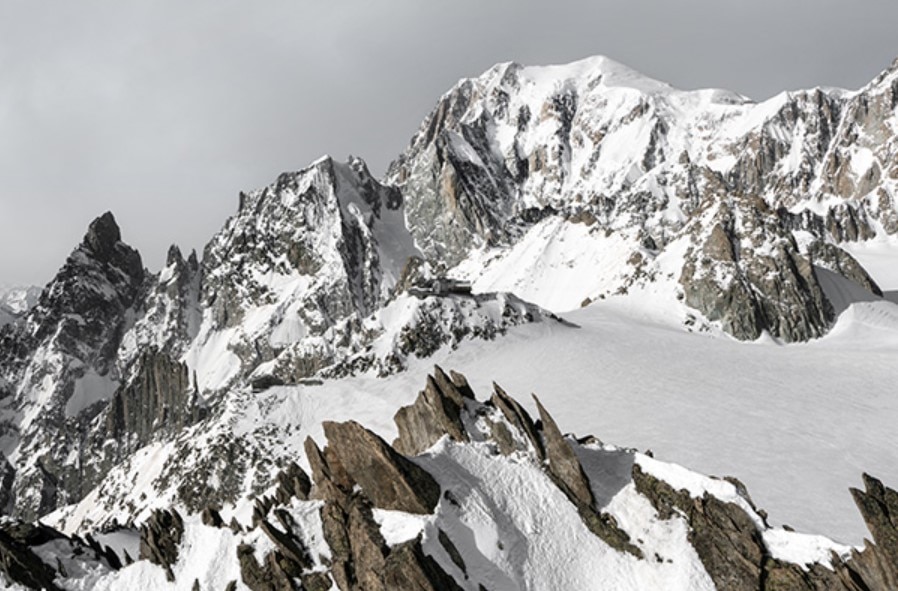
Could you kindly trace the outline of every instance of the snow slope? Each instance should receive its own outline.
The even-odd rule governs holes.
[[[656,456],[707,474],[736,475],[746,484],[759,506],[768,510],[773,517],[803,531],[825,534],[846,543],[859,544],[866,531],[847,490],[859,484],[863,470],[890,480],[898,477],[898,452],[893,443],[898,406],[892,385],[898,382],[898,369],[894,362],[898,346],[898,305],[881,302],[851,305],[830,336],[810,344],[783,346],[766,343],[746,343],[685,332],[636,319],[597,304],[564,316],[581,327],[578,331],[558,331],[546,324],[512,330],[500,347],[485,348],[467,345],[434,361],[463,371],[476,391],[483,391],[493,380],[524,400],[523,393],[535,391],[564,428],[579,434],[592,433],[604,441],[654,451]],[[412,368],[404,378],[419,383],[428,367]],[[875,333],[863,329],[871,314],[879,316]]]
[[[858,260],[877,282],[883,291],[898,291],[898,240],[892,239],[879,239],[869,241],[843,244],[842,247]]]
[[[322,420],[356,420],[391,441],[397,434],[391,417],[399,407],[411,402],[434,363],[464,372],[477,393],[488,392],[494,380],[528,406],[527,393],[536,392],[564,429],[581,435],[592,434],[609,443],[653,451],[658,459],[677,463],[706,474],[737,476],[746,484],[758,506],[769,511],[774,523],[786,523],[809,534],[822,534],[847,544],[859,544],[867,532],[848,493],[865,471],[893,483],[898,473],[898,451],[892,443],[898,408],[892,387],[898,380],[894,358],[898,347],[898,306],[883,301],[851,304],[829,336],[809,344],[782,346],[769,341],[744,343],[722,336],[684,332],[681,328],[662,324],[621,307],[599,303],[565,315],[578,329],[558,323],[541,323],[513,328],[493,342],[464,342],[455,350],[443,349],[429,359],[411,359],[408,370],[382,379],[367,375],[324,382],[321,386],[275,387],[263,393],[237,395],[222,423],[223,430],[270,445],[271,454],[297,458],[307,434],[323,443]],[[72,532],[84,517],[95,522],[113,514],[126,521],[128,502],[148,510],[167,501],[158,498],[142,499],[154,476],[135,488],[133,476],[145,472],[150,464],[139,461],[111,473],[106,492],[115,491],[117,481],[129,494],[118,498],[119,514],[92,494],[80,505],[60,511],[49,522]],[[199,441],[217,436],[212,431],[194,435]],[[159,466],[164,459],[154,456],[151,466]]]
[[[409,513],[375,504],[372,515],[386,545],[395,546],[419,538],[423,552],[454,578],[462,590],[475,591],[484,587],[501,591],[521,589],[713,590],[716,587],[707,555],[692,546],[688,516],[676,512],[663,517],[656,494],[630,477],[635,468],[698,500],[709,495],[741,511],[772,557],[807,569],[806,564],[818,562],[829,568],[832,552],[845,560],[852,549],[819,536],[768,526],[738,484],[701,475],[688,469],[594,440],[566,439],[583,469],[596,509],[612,517],[613,527],[628,537],[631,550],[623,549],[588,526],[570,496],[550,473],[523,431],[496,407],[471,400],[463,402],[462,421],[468,437],[465,443],[444,436],[412,460],[435,478],[442,493],[428,511]],[[232,515],[241,526],[215,528],[200,523],[196,516],[186,517],[177,557],[171,564],[174,582],[165,582],[163,570],[143,560],[113,573],[101,565],[86,565],[61,582],[67,589],[186,589],[196,579],[201,587],[221,588],[230,581],[239,581],[242,577],[234,558],[242,553],[240,544],[249,544],[258,562],[275,548],[257,524],[273,516],[311,551],[308,569],[317,572],[337,563],[344,549],[323,544],[326,538],[333,545],[334,509],[329,472],[313,471],[318,486],[317,501],[278,497],[272,504],[257,503],[250,514],[245,507],[223,514],[226,522]],[[325,397],[309,404],[309,393],[296,388],[275,388],[259,397],[276,404],[261,415],[247,412],[246,417],[272,425],[292,424],[312,433],[322,417],[352,410],[347,403],[363,403],[368,396],[357,384],[332,382],[345,388],[325,392]],[[379,485],[369,480],[362,484],[349,480],[353,493],[378,498],[373,492]],[[48,565],[58,556],[66,558],[65,548],[40,547],[38,553]],[[507,452],[495,437],[497,422],[504,425],[513,447]],[[357,410],[352,416],[382,417],[384,409]],[[364,464],[353,464],[346,477],[355,479]],[[355,557],[357,569],[370,568],[363,557]],[[559,457],[548,450],[549,471]],[[360,539],[354,537],[349,542],[355,552]],[[341,394],[339,401],[326,394]],[[133,538],[123,541],[133,548]]]

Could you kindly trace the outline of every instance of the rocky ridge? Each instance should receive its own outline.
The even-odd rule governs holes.
[[[5,580],[28,586],[39,580],[47,588],[116,588],[140,577],[144,584],[261,590],[317,589],[467,589],[476,590],[577,581],[575,574],[605,572],[589,585],[614,582],[622,588],[645,588],[658,579],[675,586],[689,580],[691,589],[808,589],[883,590],[893,588],[897,579],[898,493],[865,474],[865,491],[851,491],[874,539],[864,548],[850,549],[816,539],[818,559],[807,563],[785,550],[784,539],[800,545],[807,537],[783,528],[771,528],[737,479],[710,479],[637,453],[602,444],[595,438],[564,435],[538,400],[539,421],[497,385],[491,400],[479,402],[462,375],[436,369],[416,401],[395,414],[400,437],[391,445],[356,422],[324,424],[327,445],[322,449],[310,438],[305,442],[305,463],[311,467],[311,478],[295,463],[288,465],[265,494],[257,497],[250,522],[232,519],[229,526],[214,507],[183,517],[175,510],[158,510],[140,527],[138,556],[100,544],[94,536],[70,538],[43,526],[37,528],[8,520],[0,524],[0,546],[7,557],[0,569]],[[529,500],[566,527],[561,544],[566,557],[540,564],[543,572],[505,562],[520,553],[512,546],[516,527],[539,527],[539,513],[517,513],[489,482],[478,480],[478,465],[498,481],[512,475],[511,485],[540,495]],[[491,510],[487,523],[502,524],[498,540],[479,526],[478,510]],[[530,532],[531,543],[544,544],[558,528]],[[211,555],[189,539],[203,539],[225,553]],[[596,546],[581,555],[571,538]],[[617,580],[619,563],[625,565],[630,577]],[[211,572],[203,570],[209,560],[217,561]],[[580,562],[598,563],[599,572]],[[499,546],[490,551],[488,539]]]

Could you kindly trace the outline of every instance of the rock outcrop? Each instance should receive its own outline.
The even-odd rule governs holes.
[[[890,588],[898,588],[898,492],[883,485],[881,481],[864,473],[863,479],[866,490],[852,489],[851,493],[873,537],[873,544],[867,544],[863,551],[852,556],[853,568],[857,570],[862,579],[870,582],[869,587]]]
[[[460,443],[468,441],[467,433],[460,414],[465,409],[465,398],[468,393],[460,390],[438,366],[433,377],[428,376],[425,389],[419,394],[415,404],[400,409],[394,418],[400,435],[393,444],[394,448],[404,455],[416,455],[429,448],[445,435]]]
[[[47,591],[58,591],[64,588],[63,580],[69,575],[60,559],[49,565],[45,560],[46,548],[53,547],[62,553],[73,570],[86,568],[97,574],[110,573],[122,567],[118,558],[108,547],[103,548],[94,540],[88,536],[87,542],[77,537],[71,538],[49,527],[39,524],[35,525],[5,517],[0,526],[0,579],[32,589],[41,589]]]
[[[142,295],[136,319],[124,336],[118,351],[118,362],[129,380],[139,367],[139,358],[150,351],[163,351],[176,360],[184,355],[191,341],[196,337],[202,317],[199,299],[199,291],[202,280],[202,273],[196,252],[191,252],[186,260],[177,246],[172,244],[167,254],[165,266],[158,274],[148,280]]]
[[[240,198],[239,210],[206,246],[202,259],[172,246],[161,272],[150,275],[109,212],[97,218],[39,298],[32,291],[15,310],[0,301],[0,437],[6,456],[0,459],[0,512],[32,521],[97,493],[95,511],[79,513],[79,525],[147,515],[161,497],[213,528],[223,530],[220,509],[251,494],[258,500],[251,524],[232,523],[242,545],[236,555],[245,584],[258,589],[319,588],[452,588],[474,560],[452,527],[423,529],[417,537],[388,544],[378,520],[386,510],[437,519],[453,497],[434,465],[433,450],[476,449],[535,471],[603,544],[629,560],[645,560],[644,547],[608,511],[579,455],[586,447],[564,433],[537,400],[538,420],[497,385],[488,402],[478,402],[463,375],[435,371],[416,400],[396,415],[398,437],[392,446],[357,423],[326,423],[327,447],[306,446],[315,484],[297,464],[298,437],[288,446],[262,421],[244,431],[233,428],[244,412],[267,413],[271,395],[357,373],[388,375],[467,338],[491,339],[520,324],[559,318],[507,292],[514,288],[564,307],[646,290],[682,301],[675,308],[700,329],[715,325],[741,340],[767,334],[788,343],[822,337],[841,313],[825,287],[848,279],[875,298],[883,291],[841,244],[898,234],[896,114],[898,71],[894,66],[856,94],[818,90],[785,94],[760,105],[723,91],[679,92],[600,57],[549,71],[504,63],[448,92],[380,183],[356,157],[343,164],[327,157]],[[854,495],[875,540],[851,555],[833,557],[831,572],[816,564],[806,571],[772,558],[754,513],[710,495],[695,499],[640,472],[634,481],[663,517],[686,516],[694,548],[718,586],[737,588],[898,588],[895,493],[870,477]],[[4,523],[0,529],[5,576],[27,586],[58,586],[64,565],[46,564],[38,539]],[[172,580],[185,525],[177,512],[157,511],[143,526],[141,557],[159,564]],[[321,503],[321,524],[335,560],[328,565],[315,554],[292,511],[306,503]],[[95,540],[59,537],[46,541],[108,568],[115,569],[118,558]],[[420,288],[448,278],[473,280],[474,290],[454,293]],[[134,495],[135,475],[156,443],[159,463]],[[552,289],[561,277],[577,276],[575,294]],[[270,546],[262,561],[251,545],[260,539]],[[601,266],[581,266],[601,254]]]
[[[866,492],[851,489],[855,499],[877,543],[867,545],[862,551],[852,550],[848,558],[832,555],[830,565],[814,564],[800,566],[774,558],[765,544],[757,514],[753,518],[740,506],[722,501],[706,493],[702,497],[694,498],[685,490],[676,490],[665,482],[643,471],[638,464],[633,466],[633,481],[638,491],[651,501],[661,519],[685,518],[690,528],[689,539],[717,588],[738,591],[771,590],[809,591],[823,589],[836,591],[883,590],[895,588],[895,541],[898,537],[898,524],[892,519],[898,493],[884,486],[877,480],[865,475]]]
[[[455,373],[451,379],[438,365],[432,376],[428,376],[426,387],[413,404],[399,410],[394,419],[401,435],[393,445],[399,450],[410,455],[421,453],[445,437],[458,443],[468,442],[484,434],[470,434],[468,425],[475,424],[477,417],[488,417],[496,411],[500,412],[505,421],[486,419],[490,428],[486,435],[505,456],[515,452],[531,453],[546,470],[550,478],[574,505],[586,525],[592,532],[614,548],[641,557],[642,551],[630,542],[629,536],[615,524],[613,518],[603,513],[596,505],[590,483],[572,447],[562,434],[554,420],[534,396],[540,416],[540,423],[534,423],[528,412],[514,399],[495,384],[493,398],[487,403],[477,403],[465,377]]]
[[[276,377],[291,384],[339,361],[334,344],[324,334],[339,333],[348,345],[360,330],[359,322],[384,304],[409,257],[419,254],[408,234],[403,235],[403,201],[398,192],[373,180],[364,162],[356,157],[344,164],[325,157],[299,172],[281,174],[276,182],[262,190],[241,195],[239,211],[206,246],[202,263],[201,308],[206,310],[195,346],[198,353],[216,344],[210,341],[215,335],[230,330],[229,348],[240,370],[233,377],[247,376],[261,363],[273,362]],[[209,388],[224,388],[228,383],[209,383]],[[244,322],[249,313],[256,314],[252,323]]]
[[[357,423],[352,421],[344,423],[325,422],[323,426],[328,442],[324,457],[331,473],[340,475],[344,487],[351,488],[358,485],[377,507],[413,513],[428,514],[434,510],[440,498],[440,488],[432,476],[397,452],[380,438]],[[319,467],[319,474],[324,472]]]
[[[559,482],[568,497],[576,504],[589,507],[594,506],[594,499],[590,484],[576,455],[570,444],[566,441],[554,420],[534,395],[534,399],[539,413],[548,466],[549,471]]]
[[[301,500],[307,500],[311,491],[312,484],[306,472],[298,465],[294,461],[290,461],[287,465],[285,469],[280,472],[277,477],[278,487],[275,495],[277,500],[281,503],[286,504],[292,497]]]
[[[220,438],[194,450],[195,438],[183,436],[201,422],[221,428],[222,414],[244,383],[262,391],[277,385],[294,384],[311,376],[340,377],[372,370],[382,376],[404,369],[411,358],[427,356],[470,338],[493,339],[515,325],[557,318],[509,294],[431,294],[417,298],[396,287],[406,262],[421,255],[404,225],[403,199],[396,189],[376,182],[359,158],[344,164],[326,158],[301,171],[282,175],[269,188],[242,196],[240,210],[208,244],[201,263],[194,252],[185,258],[176,246],[170,247],[164,268],[154,276],[143,269],[139,253],[125,244],[111,213],[92,221],[83,240],[31,310],[17,322],[0,327],[0,397],[9,411],[0,416],[0,433],[14,462],[0,474],[0,506],[29,519],[81,500],[115,468],[145,446],[164,439],[178,446],[153,486],[175,492],[185,508],[201,510],[210,503],[232,502],[242,490],[259,452],[243,442]]]
[[[178,561],[179,549],[184,533],[184,525],[182,517],[174,508],[170,510],[157,510],[151,516],[140,528],[140,541],[139,558],[161,566],[164,570],[169,581],[175,582],[172,566]]]
[[[27,313],[39,300],[41,293],[41,288],[34,286],[20,287],[0,287],[0,327],[7,324],[17,322],[23,318]]]
[[[176,434],[204,418],[205,409],[197,391],[195,381],[186,365],[173,360],[167,353],[147,351],[137,361],[138,367],[134,377],[113,396],[105,412],[105,437],[113,439],[125,447],[119,451],[124,453],[138,449],[151,441],[154,434],[161,432]]]
[[[419,589],[424,590],[461,589],[449,575],[429,556],[421,550],[421,538],[393,547],[387,545],[373,516],[373,508],[428,514],[433,512],[440,499],[440,488],[431,475],[392,449],[386,442],[357,424],[350,423],[327,423],[323,426],[329,443],[322,453],[311,439],[306,441],[306,452],[312,468],[315,483],[314,496],[325,501],[321,514],[323,532],[333,555],[331,572],[341,591],[360,590]]]
[[[745,213],[734,217],[733,207],[722,207],[718,214],[720,220],[704,236],[700,225],[692,229],[697,244],[687,252],[683,269],[679,280],[684,290],[686,303],[700,311],[711,321],[718,321],[727,332],[740,339],[756,340],[764,330],[787,341],[803,341],[821,336],[827,332],[834,317],[833,307],[825,296],[809,259],[800,253],[797,246],[788,234],[767,230],[761,232],[757,229],[764,225],[765,207],[749,220]]]
[[[55,584],[57,573],[53,568],[46,564],[32,551],[31,547],[56,539],[64,537],[57,532],[43,528],[27,526],[11,526],[5,524],[0,530],[0,570],[12,581],[33,589],[45,589],[49,591],[57,591],[61,588]]]

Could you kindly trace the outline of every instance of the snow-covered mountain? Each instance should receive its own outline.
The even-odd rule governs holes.
[[[898,174],[895,106],[898,102],[898,62],[859,92],[817,90],[781,94],[761,104],[720,90],[679,91],[600,56],[564,66],[524,67],[514,63],[497,65],[478,78],[463,80],[443,96],[386,177],[407,195],[409,227],[426,254],[472,280],[478,289],[507,289],[556,311],[664,283],[668,298],[682,299],[681,321],[698,314],[740,339],[754,340],[765,332],[789,342],[825,335],[835,315],[815,269],[828,269],[879,295],[879,288],[862,267],[837,244],[895,235],[898,230]]]
[[[29,286],[25,287],[19,286],[17,287],[0,287],[0,326],[13,322],[20,318],[36,304],[41,294],[41,289],[34,286]]]
[[[740,412],[760,416],[762,431],[783,427],[819,442],[851,408],[870,436],[849,443],[832,470],[853,479],[834,483],[843,492],[868,469],[888,478],[898,462],[882,443],[898,409],[880,395],[876,414],[864,413],[880,390],[898,378],[887,359],[898,344],[898,272],[898,62],[860,91],[817,90],[782,94],[761,104],[722,90],[679,91],[600,56],[563,66],[535,67],[503,63],[447,92],[381,181],[360,160],[323,158],[259,190],[240,194],[238,209],[199,255],[170,248],[164,269],[153,274],[124,240],[111,212],[96,218],[55,278],[40,292],[15,292],[0,327],[0,489],[2,574],[9,585],[73,588],[428,589],[606,588],[639,589],[889,589],[898,585],[898,494],[871,477],[854,497],[876,543],[861,551],[817,535],[827,529],[787,502],[797,496],[784,469],[746,460],[757,447],[725,443],[752,430],[721,410],[718,392],[731,387]],[[814,535],[770,525],[739,482],[711,479],[625,448],[563,435],[539,403],[539,422],[498,387],[489,402],[477,402],[465,378],[436,371],[417,400],[414,395],[430,358],[541,392],[560,416],[590,430],[604,414],[626,408],[619,444],[639,440],[712,467],[711,456],[740,457],[770,506],[791,508]],[[677,421],[654,419],[658,390],[678,400]],[[802,439],[782,435],[773,449],[810,458]],[[741,382],[731,377],[745,367],[777,373],[772,379]],[[620,398],[615,405],[600,400],[603,387]],[[798,420],[807,411],[824,434]],[[840,364],[861,373],[850,385]],[[848,514],[841,501],[825,516]],[[694,427],[696,415],[717,423]],[[855,525],[837,531],[854,537]]]
[[[4,402],[0,435],[5,459],[2,498],[7,511],[30,520],[79,500],[103,482],[110,470],[155,441],[177,445],[165,468],[174,475],[153,492],[192,506],[213,498],[229,503],[273,477],[252,460],[253,455],[282,453],[231,437],[229,419],[242,390],[371,371],[382,376],[404,369],[409,357],[427,357],[443,346],[455,346],[466,338],[493,338],[515,325],[538,321],[561,322],[551,314],[508,294],[439,293],[427,287],[431,273],[404,226],[401,193],[376,182],[358,158],[342,165],[326,157],[300,172],[281,175],[271,187],[241,196],[239,211],[207,245],[201,263],[193,253],[185,260],[177,247],[171,247],[165,268],[156,275],[144,270],[139,254],[124,243],[111,213],[98,217],[37,304],[20,322],[6,327],[0,363],[0,381]],[[193,489],[184,484],[188,473],[201,474],[200,467],[221,482],[212,494],[206,486]],[[219,444],[197,445],[196,439],[185,437],[185,429],[195,425],[206,434],[221,433]]]

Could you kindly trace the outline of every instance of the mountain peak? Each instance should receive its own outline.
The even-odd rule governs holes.
[[[508,71],[516,70],[521,79],[538,86],[544,84],[572,83],[598,84],[611,88],[630,88],[650,94],[676,92],[675,88],[664,82],[654,79],[604,55],[598,55],[563,64],[524,66],[513,67],[517,64],[512,64]]]
[[[129,276],[139,280],[143,278],[143,267],[140,255],[135,249],[122,242],[121,232],[113,214],[109,210],[90,223],[81,245],[75,250],[104,265],[111,265],[117,267]]]
[[[120,229],[112,213],[108,211],[103,214],[92,221],[89,226],[84,238],[83,242],[93,253],[101,256],[111,254],[115,246],[121,239],[121,234]]]
[[[169,266],[177,264],[182,264],[184,261],[180,248],[176,244],[172,244],[169,248],[166,259],[166,266]]]
[[[898,79],[898,57],[896,57],[868,86],[867,88],[879,86],[880,85],[887,81]]]

